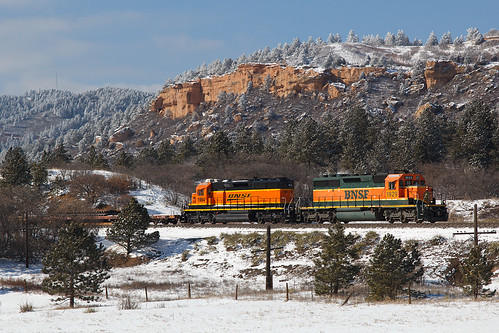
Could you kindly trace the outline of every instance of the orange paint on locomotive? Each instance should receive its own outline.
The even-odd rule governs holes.
[[[388,200],[407,199],[409,198],[423,200],[428,203],[433,202],[433,191],[431,187],[425,185],[425,179],[419,174],[390,174],[385,178],[384,187],[370,187],[348,188],[314,189],[313,196],[314,203],[327,202],[369,202],[379,200]]]
[[[222,190],[212,191],[212,183],[201,183],[196,188],[196,192],[191,194],[191,206],[195,206],[244,205],[280,204],[285,204],[291,202],[294,197],[294,189],[259,189],[237,190]]]

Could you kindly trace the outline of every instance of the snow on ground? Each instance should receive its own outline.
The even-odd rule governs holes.
[[[429,332],[437,330],[441,332],[495,332],[499,326],[499,303],[490,301],[472,302],[429,302],[413,304],[366,304],[339,306],[337,303],[286,301],[239,301],[227,299],[214,298],[210,299],[183,300],[142,303],[139,310],[121,310],[113,304],[103,304],[92,311],[83,308],[71,310],[54,310],[35,308],[34,312],[18,313],[14,307],[11,311],[1,311],[0,318],[3,332],[137,332],[319,332]],[[36,295],[26,296],[35,304]],[[15,303],[17,299],[7,299],[10,303]]]
[[[346,306],[340,306],[341,300],[312,299],[310,275],[293,273],[296,267],[308,269],[312,266],[313,250],[297,255],[287,255],[272,261],[275,294],[254,294],[264,288],[265,278],[261,273],[266,265],[262,262],[251,262],[255,254],[248,248],[228,250],[220,238],[222,234],[266,233],[264,229],[242,228],[195,228],[167,227],[148,230],[161,232],[159,242],[150,247],[133,253],[134,257],[151,257],[150,261],[134,267],[114,268],[106,285],[109,289],[109,298],[90,304],[91,310],[85,307],[71,310],[50,301],[51,297],[40,292],[27,293],[11,288],[0,288],[0,326],[3,332],[114,332],[159,331],[200,332],[252,332],[259,331],[282,332],[326,332],[337,331],[360,332],[384,332],[388,331],[421,332],[436,330],[440,332],[495,332],[499,326],[499,297],[475,302],[462,297],[456,299],[453,295],[439,294],[423,300],[418,299],[411,305],[404,303],[370,303],[352,298]],[[439,228],[438,223],[432,228],[412,228],[394,229],[378,228],[360,229],[350,222],[345,230],[364,236],[369,231],[374,231],[381,236],[389,232],[404,241],[415,240],[424,243],[442,239],[441,246],[423,248],[422,257],[425,268],[425,280],[428,285],[440,283],[442,270],[453,252],[470,243],[472,235],[453,235],[457,231],[471,232],[472,228]],[[160,188],[145,184],[131,193],[148,209],[151,215],[167,215],[180,213],[178,208],[167,205],[165,199],[170,193]],[[39,283],[43,278],[40,263],[25,269],[22,263],[0,260],[0,277]],[[473,204],[478,203],[479,210],[498,205],[496,200],[477,201],[448,201],[450,213],[470,221]],[[120,308],[123,297],[128,295],[138,302],[138,309],[125,311]],[[105,239],[105,229],[100,229],[99,240],[108,248],[117,252],[121,251],[117,246]],[[480,241],[499,241],[499,228],[493,228],[498,234],[480,235]],[[126,285],[149,286],[149,302],[145,302],[143,288],[126,289]],[[292,299],[288,302],[284,302],[285,283],[290,285]],[[20,313],[20,306],[26,303],[33,305],[34,312]],[[489,288],[499,290],[499,270]],[[319,229],[280,229],[284,231],[308,233]],[[192,285],[193,299],[187,299],[187,282]],[[233,300],[236,283],[240,289],[239,301]],[[284,252],[295,253],[295,245],[286,245]],[[50,171],[51,177],[55,177],[56,171]],[[113,173],[101,172],[107,177]],[[320,231],[328,230],[326,225]]]
[[[160,230],[161,240],[156,244],[133,255],[144,253],[156,255],[151,261],[138,266],[113,269],[106,284],[109,288],[109,299],[90,304],[91,308],[67,309],[50,302],[50,296],[36,292],[25,293],[8,288],[0,289],[0,326],[3,332],[94,332],[178,331],[183,332],[252,332],[257,331],[286,332],[292,330],[299,332],[329,332],[333,331],[370,332],[402,331],[407,332],[424,332],[437,329],[441,332],[463,332],[468,331],[495,332],[499,324],[499,297],[475,302],[467,298],[442,295],[414,301],[412,305],[404,303],[372,303],[352,298],[346,306],[340,306],[342,299],[327,301],[323,299],[311,299],[310,279],[293,275],[281,268],[292,265],[311,265],[310,257],[305,254],[273,261],[275,294],[262,295],[249,292],[264,289],[265,281],[264,275],[251,276],[240,273],[249,268],[264,269],[262,263],[251,268],[250,249],[228,251],[222,242],[208,244],[210,237],[236,233],[265,233],[265,229],[241,228],[197,228],[165,227],[151,230]],[[372,229],[382,236],[389,232],[402,239],[426,241],[441,237],[452,243],[463,244],[470,239],[458,240],[452,234],[453,228],[436,228]],[[27,271],[21,263],[0,261],[0,276],[40,282],[43,277],[40,264],[34,265]],[[423,255],[425,266],[434,262],[442,266],[443,248]],[[125,294],[138,301],[138,310],[123,310],[119,307]],[[145,302],[144,288],[127,289],[123,286],[137,283],[149,286],[149,302]],[[347,226],[347,231],[364,235],[370,230],[356,228],[352,223]],[[26,303],[33,304],[34,312],[20,313],[20,306]],[[285,283],[290,284],[291,300],[286,303],[284,293]],[[498,241],[497,235],[482,235],[482,240]],[[191,283],[193,299],[187,299],[187,283]],[[236,283],[241,293],[238,301],[233,299]],[[290,230],[304,233],[318,230],[311,229]],[[101,238],[106,247],[113,247],[113,243]],[[497,273],[492,288],[499,288]],[[184,251],[190,251],[187,260],[182,259]],[[163,284],[169,286],[155,288],[154,284]],[[106,231],[101,229],[100,236]]]

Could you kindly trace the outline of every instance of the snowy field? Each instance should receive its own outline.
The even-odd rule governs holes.
[[[100,301],[88,304],[77,301],[77,309],[67,309],[67,303],[54,304],[49,295],[34,291],[26,293],[16,288],[0,288],[0,332],[251,332],[440,332],[497,332],[499,325],[499,295],[486,300],[474,301],[445,290],[424,299],[415,299],[410,306],[405,299],[392,303],[369,303],[362,298],[352,297],[345,306],[341,306],[344,296],[330,301],[312,296],[312,281],[310,275],[302,273],[312,267],[313,252],[297,253],[295,245],[287,245],[282,251],[288,254],[272,261],[275,293],[264,293],[265,277],[261,274],[265,266],[262,262],[251,262],[255,255],[248,247],[229,251],[220,239],[223,234],[265,232],[265,229],[201,228],[162,227],[148,231],[160,231],[160,241],[148,248],[132,253],[135,258],[149,258],[144,263],[131,267],[114,268],[105,284],[109,290],[109,298],[102,297]],[[441,284],[441,275],[447,259],[459,248],[471,243],[471,236],[453,236],[455,231],[473,231],[469,228],[462,229],[439,228],[437,222],[434,228],[374,229],[357,229],[353,223],[346,225],[346,231],[364,236],[370,230],[378,233],[380,237],[389,232],[404,241],[415,240],[426,245],[437,238],[445,241],[439,246],[423,246],[422,255],[425,271],[424,282],[429,287]],[[144,188],[131,193],[153,214],[170,214],[178,212],[178,208],[166,205],[168,191],[144,184]],[[25,269],[23,264],[0,259],[0,276],[4,278],[25,280],[29,283],[41,283],[43,276],[40,263]],[[456,201],[448,203],[450,212],[470,221],[473,202]],[[109,250],[117,252],[123,251],[104,238],[105,229],[100,229],[99,239]],[[498,233],[480,236],[480,241],[499,241],[499,232],[499,228],[487,228]],[[122,310],[124,297],[129,297],[136,303],[137,309]],[[497,200],[479,201],[479,209],[499,205]],[[489,288],[499,290],[499,270]],[[25,304],[33,305],[33,311],[21,313],[19,308]],[[308,234],[319,229],[283,230]],[[290,301],[285,301],[285,283],[290,286]],[[187,297],[187,283],[192,285],[192,300]],[[239,300],[234,299],[236,284],[240,289]],[[144,286],[149,286],[148,302],[145,301]]]
[[[244,258],[244,249],[236,251],[226,251],[221,241],[208,251],[207,237],[219,237],[223,233],[253,233],[256,229],[202,228],[169,227],[154,229],[160,231],[161,239],[156,245],[133,254],[139,256],[145,253],[152,253],[156,256],[148,263],[132,267],[112,269],[110,279],[105,282],[109,289],[109,299],[103,297],[98,303],[76,303],[82,307],[70,310],[65,303],[58,305],[50,301],[50,296],[37,292],[24,293],[20,290],[0,289],[0,324],[3,332],[147,332],[253,332],[257,331],[280,332],[296,331],[301,332],[426,332],[434,330],[441,332],[496,332],[499,325],[499,297],[478,301],[472,301],[464,297],[456,298],[443,295],[416,300],[410,305],[404,300],[393,303],[371,303],[353,298],[345,306],[341,306],[342,299],[334,299],[330,302],[316,297],[312,300],[310,291],[306,296],[293,290],[294,286],[310,283],[310,280],[280,272],[280,268],[292,265],[310,265],[310,260],[306,256],[273,261],[275,294],[241,294],[238,301],[234,300],[234,289],[236,284],[248,290],[262,290],[264,286],[264,276],[248,277],[240,272],[250,264]],[[411,228],[395,230],[373,229],[381,235],[389,231],[402,240],[418,239],[422,241],[439,236],[452,240],[452,229],[441,229],[437,227],[430,229]],[[26,271],[22,264],[5,261],[0,261],[1,276],[24,279],[34,282],[42,280],[41,265],[35,265]],[[112,286],[123,286],[129,283],[170,283],[176,287],[155,290],[152,286],[149,292],[149,302],[145,302],[144,290],[138,289],[124,291]],[[137,309],[121,310],[123,295],[130,295],[137,303]],[[424,264],[439,263],[438,254],[427,254],[424,258]],[[291,287],[290,301],[285,302],[284,287],[286,281]],[[192,284],[192,299],[187,299],[187,286],[177,286],[187,281]],[[20,313],[20,306],[27,303],[33,305],[33,312]],[[367,230],[348,227],[347,231],[365,235]],[[497,271],[491,288],[499,288],[499,280]],[[187,250],[191,252],[188,259],[183,262],[182,253]],[[497,240],[497,235],[484,235],[482,239]],[[101,239],[105,245],[116,250],[107,240]],[[311,232],[311,228],[299,232]],[[198,292],[198,286],[202,286],[202,292]],[[263,264],[256,268],[263,269]]]
[[[143,303],[140,310],[120,310],[113,304],[103,304],[93,312],[82,308],[71,310],[48,310],[45,305],[46,297],[34,295],[24,296],[43,307],[28,313],[19,313],[17,303],[23,299],[12,295],[2,295],[2,313],[0,313],[0,323],[3,332],[243,332],[430,332],[496,332],[499,325],[499,301],[465,302],[431,302],[412,304],[365,304],[341,306],[337,304],[320,302],[274,301],[240,301],[225,299],[201,299]],[[7,302],[16,306],[8,307]]]

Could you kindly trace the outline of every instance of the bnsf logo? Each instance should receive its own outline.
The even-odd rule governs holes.
[[[245,199],[250,197],[250,194],[229,194],[228,197],[229,200],[232,200]]]
[[[369,190],[346,190],[345,193],[345,199],[367,199],[368,193],[369,195]]]

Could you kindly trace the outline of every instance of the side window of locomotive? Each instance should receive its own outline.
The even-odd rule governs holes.
[[[389,190],[394,190],[395,188],[395,181],[393,182],[389,182]]]
[[[200,196],[204,196],[204,189],[201,189],[197,191],[197,195]]]
[[[209,189],[208,187],[207,191],[207,195],[210,196],[212,192],[210,187]]]
[[[425,183],[424,179],[423,181],[422,179],[420,182],[421,185],[424,185]]]
[[[411,186],[412,181],[408,180],[405,181],[405,186]]]

